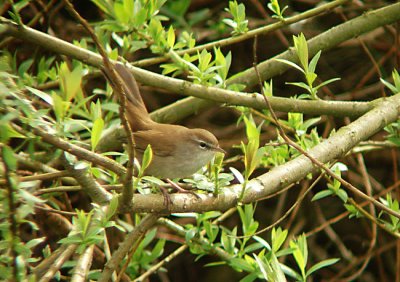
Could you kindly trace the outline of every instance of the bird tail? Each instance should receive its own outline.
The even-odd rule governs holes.
[[[153,123],[146,108],[140,93],[138,85],[134,77],[131,73],[129,69],[122,64],[118,63],[114,65],[116,71],[120,77],[123,83],[122,83],[127,100],[126,109],[126,113],[128,121],[133,131],[146,130],[151,123]],[[105,69],[103,71],[105,75],[113,87],[114,89],[115,83],[110,78]]]

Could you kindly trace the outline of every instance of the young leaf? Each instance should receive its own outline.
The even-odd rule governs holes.
[[[50,105],[52,105],[53,101],[52,97],[48,94],[40,90],[26,86],[27,89],[32,93],[39,97],[43,100]]]
[[[139,177],[141,177],[147,168],[150,164],[152,160],[153,156],[153,154],[152,149],[150,144],[149,144],[146,149],[143,155],[143,157],[141,167],[139,173]]]
[[[301,33],[296,37],[297,36],[293,36],[295,50],[296,50],[298,57],[305,72],[306,74],[309,70],[308,69],[308,51],[307,42],[305,38],[303,33]]]
[[[233,167],[229,167],[229,169],[233,174],[238,181],[239,183],[243,184],[245,181],[243,176],[237,169]]]
[[[333,195],[333,191],[331,190],[323,190],[319,192],[313,196],[312,201],[316,201],[329,196]]]
[[[312,266],[307,272],[306,276],[309,276],[316,271],[320,269],[331,265],[334,264],[340,260],[341,259],[335,258],[331,258],[333,259],[328,259],[320,262]]]
[[[4,162],[7,166],[10,171],[16,171],[17,167],[17,160],[12,149],[8,146],[7,147],[6,145],[2,147],[2,158]]]
[[[173,48],[175,43],[175,34],[174,30],[172,26],[170,26],[170,27],[167,34],[167,41],[168,47]]]
[[[91,133],[91,144],[93,152],[95,150],[97,145],[100,140],[101,135],[104,127],[104,120],[100,117],[94,121]]]
[[[283,59],[272,59],[279,62],[284,63],[295,68],[303,73],[305,73],[304,71],[301,67],[294,63],[290,61]]]
[[[320,57],[321,53],[321,49],[313,58],[310,62],[309,65],[309,72],[315,73],[316,66]]]
[[[272,249],[273,253],[276,253],[280,248],[286,239],[288,232],[287,230],[283,230],[279,227],[278,229],[273,228],[271,236],[272,245]]]

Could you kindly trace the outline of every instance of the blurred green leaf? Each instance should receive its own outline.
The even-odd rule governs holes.
[[[97,145],[100,140],[101,136],[104,126],[104,120],[100,117],[94,121],[91,133],[91,144],[93,152],[96,149]]]
[[[2,147],[2,158],[8,169],[15,172],[17,169],[17,161],[15,155],[14,157],[14,152],[9,146],[5,145],[3,146]]]

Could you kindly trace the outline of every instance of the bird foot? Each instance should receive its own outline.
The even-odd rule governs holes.
[[[170,213],[171,210],[171,206],[173,203],[171,198],[169,194],[167,189],[165,187],[161,186],[159,186],[160,190],[163,195],[164,200],[163,203],[166,208]]]
[[[194,196],[198,199],[200,199],[200,196],[195,193],[192,191],[190,191],[186,190],[178,185],[178,184],[167,178],[166,181],[179,193],[183,193],[190,194]]]

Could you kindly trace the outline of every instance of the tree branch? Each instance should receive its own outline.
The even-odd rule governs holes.
[[[342,157],[360,142],[371,137],[387,125],[397,120],[400,113],[400,93],[382,101],[378,106],[350,124],[341,128],[334,134],[308,151],[309,156],[322,163],[332,162]],[[290,184],[298,182],[309,174],[319,170],[308,157],[302,155],[284,164],[274,168],[268,172],[260,176],[249,181],[246,192],[243,198],[243,203],[249,203],[257,201],[279,191]],[[236,205],[238,200],[239,195],[242,189],[242,185],[233,185],[233,186],[223,189],[218,197],[214,197],[211,195],[199,194],[200,200],[189,195],[175,194],[171,195],[172,204],[171,209],[171,213],[188,212],[203,212],[211,210],[225,210]],[[164,208],[162,195],[135,195],[134,200],[134,208],[135,212],[162,211]],[[380,208],[396,216],[400,216],[385,207],[380,206]],[[358,196],[371,200],[362,192],[358,191]]]

